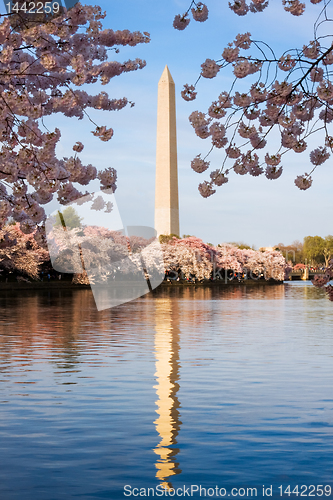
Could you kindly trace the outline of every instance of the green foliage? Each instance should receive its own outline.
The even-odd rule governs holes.
[[[240,249],[253,249],[252,247],[242,242],[227,242],[230,244]]]
[[[174,234],[169,234],[171,235],[160,235],[159,237],[159,241],[162,245],[162,243],[167,243],[175,237],[175,238],[180,239],[178,235]]]
[[[329,262],[333,257],[333,236],[331,235],[329,235],[324,238],[323,249],[323,253],[325,261],[325,264],[326,268],[329,264]]]
[[[329,235],[324,238],[317,236],[308,236],[304,238],[304,256],[309,260],[311,264],[325,263],[326,268],[329,264],[329,262],[333,257],[333,235]]]
[[[323,255],[322,251],[323,243],[323,238],[319,236],[306,236],[304,239],[304,247],[303,245],[304,253],[304,257],[312,264],[318,264],[323,262]]]
[[[63,211],[56,215],[56,221],[55,226],[64,225],[64,221],[65,221],[65,225],[67,229],[79,228],[81,227],[81,223],[83,219],[80,217],[74,208],[70,206],[70,207],[65,208]]]

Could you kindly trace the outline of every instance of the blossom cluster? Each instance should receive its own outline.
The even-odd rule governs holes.
[[[256,60],[251,56],[245,56],[239,53],[241,45],[247,50],[251,45],[250,35],[238,35],[233,45],[229,44],[222,54],[223,59],[215,63],[220,69],[232,63],[234,76],[233,91],[221,93],[205,113],[197,111],[192,112],[189,119],[198,137],[211,140],[211,148],[224,149],[224,157],[220,174],[226,174],[232,170],[241,175],[248,173],[254,177],[264,173],[269,180],[276,179],[282,174],[281,156],[289,151],[302,154],[307,148],[307,138],[314,133],[314,128],[309,124],[316,122],[316,132],[323,131],[323,144],[309,152],[309,161],[312,165],[312,171],[296,177],[295,184],[300,190],[308,189],[312,183],[311,173],[328,159],[332,151],[333,141],[329,128],[333,118],[333,85],[326,79],[315,65],[328,66],[327,58],[333,46],[320,48],[320,54],[314,62],[311,54],[307,56],[307,49],[311,44],[304,47],[302,53],[288,59],[290,63],[287,78],[282,75],[271,84],[266,84],[261,80],[263,66],[273,64],[268,59]],[[258,79],[250,85],[249,91],[241,93],[235,89],[238,79],[246,77],[259,71]],[[268,136],[273,129],[278,129],[281,139],[281,144],[277,151],[269,151]],[[215,192],[211,181],[199,185],[199,190],[204,197]],[[207,67],[200,76],[214,78],[213,61],[208,60],[209,75]],[[280,65],[280,60],[275,60],[277,71],[286,72],[285,57]],[[317,82],[308,82],[304,74],[311,80],[311,76]],[[288,82],[292,74],[294,84]],[[264,155],[260,159],[260,150],[264,150]],[[314,76],[313,68],[318,69]],[[195,94],[193,87],[191,97]],[[326,53],[325,58],[319,58]]]
[[[194,20],[198,22],[205,22],[208,18],[208,9],[206,5],[201,2],[196,3],[194,0],[192,0],[190,6],[186,12],[182,15],[176,15],[173,22],[173,27],[178,30],[182,31],[189,25],[190,21],[189,12],[191,11]]]
[[[315,275],[314,280],[313,278],[312,282],[316,287],[324,289],[326,292],[330,301],[333,301],[333,285],[332,287],[333,279],[333,260],[330,260],[328,265],[325,270],[324,274],[320,275]]]
[[[250,249],[240,249],[230,244],[224,244],[216,246],[212,246],[205,243],[197,237],[192,236],[183,239],[173,238],[168,242],[162,244],[162,248],[165,266],[165,271],[181,272],[186,279],[194,278],[200,281],[206,279],[216,279],[217,275],[221,280],[221,270],[227,271],[230,270],[241,275],[263,276],[266,280],[273,278],[278,281],[282,281],[285,277],[288,266],[282,254],[277,251],[267,251],[263,252]]]
[[[316,133],[320,144],[308,153],[308,172],[296,176],[294,183],[301,190],[307,190],[313,183],[312,172],[327,161],[333,150],[333,132],[331,128],[333,121],[333,85],[331,79],[333,60],[333,38],[328,29],[326,35],[319,37],[314,29],[314,38],[301,48],[292,50],[277,57],[267,44],[254,40],[249,32],[237,34],[234,40],[222,50],[221,59],[206,59],[201,65],[201,72],[195,85],[186,84],[181,96],[187,101],[194,101],[197,95],[196,85],[201,78],[213,79],[224,69],[232,72],[233,81],[229,90],[222,91],[205,112],[201,111],[194,111],[189,115],[189,120],[197,136],[212,141],[203,161],[198,154],[191,163],[191,168],[200,174],[209,168],[209,163],[206,159],[214,148],[220,149],[223,155],[220,168],[210,173],[210,178],[199,184],[199,192],[204,198],[216,193],[215,187],[226,183],[230,172],[242,175],[248,174],[256,177],[263,174],[270,180],[278,179],[283,173],[282,157],[289,151],[300,154],[308,150],[308,138]],[[228,5],[237,15],[244,15],[250,12],[260,12],[268,6],[269,2],[264,0],[236,0]],[[296,16],[303,14],[306,5],[296,0],[281,0],[285,10]],[[325,27],[329,18],[328,7],[326,3],[320,15],[321,29]],[[273,147],[269,141],[274,130],[278,131],[280,138],[280,145],[276,148],[275,134]],[[244,89],[244,85],[239,80],[248,80],[248,89]],[[310,0],[315,5],[322,0]]]
[[[137,235],[125,236],[122,231],[113,231],[101,226],[85,226],[63,229],[62,225],[53,225],[52,229],[48,234],[48,245],[53,266],[57,271],[67,273],[74,273],[73,282],[78,283],[93,284],[118,281],[141,280],[144,271],[150,279],[156,277],[156,271],[163,276],[163,262],[157,238],[145,238]]]
[[[143,254],[147,269],[159,268],[159,257],[161,248],[164,265],[164,273],[170,271],[181,272],[184,277],[189,279],[194,277],[199,280],[210,279],[215,279],[221,270],[232,270],[238,273],[251,274],[258,277],[263,275],[266,280],[273,278],[281,282],[285,277],[288,267],[282,253],[276,251],[269,251],[263,252],[250,249],[240,249],[230,244],[225,244],[214,246],[205,243],[199,238],[192,236],[181,239],[173,237],[166,243],[158,244],[158,248],[153,245],[156,238],[147,239],[140,236],[134,236],[126,237],[122,232],[114,231],[98,226],[86,226],[64,230],[61,225],[54,225],[48,235],[49,251],[56,256],[54,263],[58,271],[78,274],[73,282],[89,283],[87,274],[84,273],[81,257],[83,251],[84,257],[84,265],[86,269],[90,268],[89,279],[107,281],[114,276],[110,264],[115,262],[115,270],[121,263],[121,273],[132,274],[134,280],[142,271],[142,263],[141,258]]]
[[[179,14],[175,16],[173,23],[173,27],[178,30],[184,30],[189,25],[190,21],[189,13],[191,11],[194,21],[205,22],[208,18],[208,7],[201,2],[196,3],[194,0],[192,0],[190,5],[186,12],[182,15]],[[254,13],[263,12],[269,5],[269,0],[233,0],[233,2],[228,2],[229,7],[233,12],[239,16],[244,16],[250,13]],[[304,12],[307,5],[299,0],[281,0],[284,10],[295,16],[301,16]],[[321,3],[324,0],[310,0],[310,3],[315,4]]]
[[[38,279],[39,269],[40,265],[49,259],[48,252],[35,241],[34,234],[26,234],[22,225],[16,223],[7,225],[0,230],[0,272],[14,272],[29,278]]]
[[[20,223],[25,234],[34,233],[38,239],[41,232],[35,228],[42,225],[46,217],[44,206],[56,198],[64,205],[85,195],[80,186],[87,186],[91,181],[98,178],[103,189],[116,189],[116,172],[112,167],[99,172],[92,164],[84,165],[78,156],[85,146],[79,141],[73,146],[74,156],[58,158],[55,152],[61,136],[59,128],[49,132],[44,126],[43,118],[58,112],[67,117],[83,118],[89,109],[113,111],[123,109],[128,103],[126,98],[111,99],[105,91],[92,95],[76,87],[99,82],[105,86],[114,77],[143,68],[146,63],[140,59],[121,62],[108,60],[108,52],[112,49],[119,53],[119,46],[133,46],[149,42],[149,34],[126,30],[118,31],[101,28],[105,15],[98,6],[83,6],[78,2],[74,7],[53,18],[46,18],[39,25],[30,17],[22,17],[20,25],[15,27],[16,16],[7,16],[0,25],[0,70],[2,75],[0,85],[2,100],[0,107],[0,228],[10,219]],[[112,127],[95,125],[94,135],[104,142],[110,140],[113,134]]]

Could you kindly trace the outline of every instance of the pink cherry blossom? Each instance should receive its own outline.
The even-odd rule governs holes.
[[[236,15],[243,16],[247,14],[249,10],[249,8],[245,0],[234,0],[234,2],[232,5],[229,1],[229,5],[230,9],[234,11]]]
[[[230,45],[224,49],[222,53],[222,58],[223,56],[224,60],[230,63],[236,61],[239,55],[239,48],[237,47],[233,47],[232,44],[228,44]]]
[[[310,77],[311,81],[316,82],[321,82],[323,79],[324,72],[323,68],[313,67],[310,72]]]
[[[111,167],[109,167],[105,169],[105,170],[98,173],[98,179],[100,180],[102,189],[111,189],[115,192],[116,186],[117,174],[115,169]]]
[[[333,150],[333,137],[331,136],[326,136],[325,141],[325,146],[330,148],[332,152]]]
[[[256,177],[263,172],[262,161],[265,157],[266,169],[265,174],[268,179],[276,179],[282,175],[281,154],[303,154],[310,143],[307,138],[323,132],[325,147],[315,148],[310,154],[310,161],[314,167],[311,172],[329,158],[328,149],[333,151],[333,141],[329,126],[333,121],[333,85],[329,68],[333,63],[333,44],[330,39],[330,30],[325,35],[325,28],[332,17],[329,12],[330,4],[326,2],[319,12],[314,27],[314,39],[301,47],[293,49],[279,55],[263,41],[252,41],[250,33],[240,34],[223,49],[221,62],[208,59],[202,64],[200,75],[209,79],[215,77],[223,71],[227,81],[230,77],[231,64],[234,77],[226,90],[208,106],[207,112],[196,111],[190,115],[190,121],[197,136],[204,138],[212,137],[212,146],[221,150],[223,168],[241,175],[248,173]],[[258,14],[268,7],[269,0],[235,0],[229,3],[229,8],[237,15],[244,16],[250,13]],[[306,4],[298,0],[280,0],[285,11],[297,17],[304,13]],[[312,183],[312,178],[307,174],[297,177],[295,184],[302,190],[308,189]],[[199,189],[210,196],[212,187],[211,182],[205,181]],[[279,153],[275,155],[269,155],[266,149],[271,147],[269,142],[272,138]],[[185,100],[192,100],[191,91],[181,93]],[[271,131],[276,131],[280,138],[280,144],[277,148],[275,143],[277,136]],[[197,95],[200,77],[197,79],[195,95]],[[211,180],[220,170],[212,170]],[[319,4],[322,0],[310,0],[314,4]],[[211,119],[219,120],[219,127]],[[233,166],[231,159],[237,159]],[[191,2],[190,8],[196,4]],[[255,74],[255,80],[250,78]],[[254,151],[259,152],[256,157]]]
[[[275,81],[274,85],[273,83],[273,88],[276,92],[277,95],[282,96],[286,96],[290,94],[292,90],[293,86],[292,84],[287,82],[288,81],[282,81],[281,83],[277,81]]]
[[[318,85],[317,89],[318,97],[321,99],[325,101],[330,101],[333,97],[333,85],[329,80],[324,80]]]
[[[281,161],[281,155],[279,154],[273,155],[269,155],[268,152],[265,156],[265,161],[268,166],[277,166]]]
[[[256,137],[257,136],[257,132],[256,128],[252,125],[253,126],[248,126],[243,123],[245,122],[240,122],[238,129],[238,132],[241,137],[246,138]]]
[[[199,184],[198,188],[200,193],[202,197],[206,198],[210,196],[216,192],[216,190],[212,188],[211,183],[204,181],[204,182]]]
[[[307,144],[304,139],[300,139],[300,140],[296,142],[292,149],[297,153],[301,153],[306,150],[307,146]]]
[[[195,92],[195,87],[192,85],[185,84],[184,87],[184,88],[181,93],[181,95],[185,101],[191,101],[195,99],[197,94],[197,92]]]
[[[211,172],[210,176],[212,181],[215,185],[220,186],[228,182],[228,179],[225,174],[220,172],[219,170],[214,170],[216,171]]]
[[[210,127],[210,133],[213,139],[219,139],[223,137],[224,137],[226,131],[225,126],[217,122],[214,122]]]
[[[206,21],[208,17],[208,9],[206,5],[201,2],[198,2],[196,6],[196,8],[192,8],[191,10],[193,18],[195,21],[202,22]]]
[[[45,20],[38,25],[28,17],[23,30],[20,24],[15,32],[14,18],[5,17],[0,27],[1,60],[3,105],[0,110],[0,133],[2,141],[0,160],[0,179],[8,184],[9,190],[0,189],[0,227],[11,217],[22,224],[22,230],[27,233],[33,231],[33,225],[41,225],[46,216],[43,206],[57,197],[60,203],[66,203],[82,196],[78,188],[97,178],[97,169],[91,165],[84,165],[77,156],[63,159],[57,157],[56,150],[61,136],[59,128],[49,132],[44,126],[43,117],[57,113],[82,119],[90,108],[110,111],[123,109],[128,103],[127,98],[111,99],[105,91],[95,95],[89,95],[87,91],[74,87],[97,82],[105,86],[114,76],[144,68],[146,62],[140,59],[128,60],[122,63],[108,60],[108,47],[118,50],[117,46],[134,46],[151,41],[148,33],[139,32],[103,30],[101,21],[105,16],[99,7],[87,6],[83,7],[79,2],[65,14]],[[97,126],[93,133],[103,141],[111,139],[114,130],[110,126]],[[115,190],[116,172],[101,172],[101,179]],[[83,150],[83,143],[78,140],[72,149],[78,154]]]
[[[302,3],[298,0],[282,0],[283,5],[285,6],[284,9],[292,14],[292,15],[299,16],[303,14],[305,9],[305,4]]]
[[[297,176],[297,177],[294,182],[297,187],[301,190],[306,190],[311,187],[312,183],[312,179],[310,175],[309,177],[308,174],[303,175],[305,176]]]
[[[324,66],[328,66],[333,64],[333,56],[332,51],[328,53],[323,59],[323,61],[322,61]],[[332,44],[331,47],[332,49]]]
[[[208,115],[213,118],[218,118],[216,119],[222,118],[226,115],[227,111],[225,109],[221,104],[219,101],[214,101],[211,105],[208,110]]]
[[[278,169],[276,166],[268,165],[265,170],[265,175],[267,178],[267,179],[271,180],[279,178],[281,176],[283,169],[281,165]]]
[[[250,36],[251,38],[251,34],[248,32],[244,34],[239,34],[236,36],[236,40],[234,42],[235,46],[246,50],[250,48],[252,42]]]
[[[296,116],[292,114],[288,115],[281,113],[278,117],[278,123],[283,127],[288,129],[289,128],[294,124],[296,120]]]
[[[310,154],[310,159],[311,163],[315,165],[319,165],[323,163],[330,157],[330,153],[328,152],[326,147],[320,147],[313,150]]]
[[[173,27],[178,30],[184,30],[188,25],[190,21],[190,18],[185,14],[183,15],[176,15],[173,22]]]
[[[227,154],[229,158],[238,158],[241,154],[241,150],[239,148],[230,145],[227,149],[226,147],[226,154]]]
[[[83,148],[84,150],[84,145],[79,141],[73,146],[73,150],[77,152],[82,152]]]
[[[319,49],[320,45],[318,41],[316,39],[315,41],[311,41],[306,47],[304,44],[303,49],[303,53],[305,56],[306,57],[310,59],[317,59],[319,55]]]
[[[295,67],[296,63],[296,61],[294,58],[293,59],[289,53],[287,56],[283,56],[279,59],[278,64],[279,69],[288,72]]]
[[[243,58],[240,58],[235,62],[234,67],[234,71],[233,69],[234,75],[238,78],[244,78],[250,74],[251,72],[251,65],[247,59]]]
[[[236,173],[240,175],[245,175],[248,173],[248,169],[247,168],[244,164],[242,160],[243,159],[237,159],[235,163],[234,164],[233,169],[235,172]]]
[[[108,129],[104,126],[100,127],[98,126],[95,131],[92,132],[94,136],[98,137],[104,142],[106,142],[112,138],[113,134],[114,133],[112,128]]]
[[[333,111],[331,108],[327,107],[319,113],[319,118],[325,122],[326,123],[331,123],[333,119]]]
[[[29,278],[34,280],[38,280],[39,268],[41,264],[49,259],[49,255],[42,245],[38,245],[36,235],[33,231],[36,230],[36,225],[31,221],[26,221],[22,224],[12,224],[4,226],[0,231],[0,259],[2,269],[24,275]],[[30,231],[33,226],[34,230]],[[40,239],[42,244],[43,238]]]
[[[223,92],[219,95],[218,100],[220,104],[223,108],[229,108],[232,106],[232,102],[230,94],[227,93],[227,92]]]
[[[244,110],[244,114],[246,118],[250,120],[254,120],[258,118],[260,115],[260,109],[255,105],[251,106],[248,107],[248,108]]]
[[[248,94],[244,93],[240,94],[239,92],[235,92],[234,99],[234,104],[237,106],[241,107],[245,107],[245,108],[251,105],[251,98]]]
[[[209,168],[210,163],[205,161],[198,155],[191,161],[191,167],[194,171],[198,173],[202,173],[203,172]]]
[[[219,71],[220,67],[215,61],[210,59],[205,59],[207,60],[203,63],[201,65],[202,70],[201,71],[201,75],[205,78],[206,78],[210,79],[215,77]]]
[[[254,13],[258,12],[262,12],[268,5],[268,0],[252,0],[252,2],[250,4],[250,11]]]
[[[264,169],[258,164],[254,164],[252,165],[247,167],[249,174],[255,177],[259,176],[260,175],[264,172]]]
[[[206,117],[204,113],[196,111],[195,111],[189,116],[189,120],[191,124],[195,130],[196,135],[203,139],[209,137],[210,133],[208,128],[209,122],[210,124],[210,119],[206,119]]]
[[[250,139],[251,144],[254,149],[261,149],[265,148],[267,143],[266,139],[259,136],[260,135],[254,135],[256,136],[251,136]]]

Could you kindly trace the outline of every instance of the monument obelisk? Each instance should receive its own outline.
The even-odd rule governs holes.
[[[177,161],[176,115],[175,94],[175,85],[171,75],[166,65],[158,84],[157,128],[156,161],[155,209],[155,227],[158,236],[162,234],[165,235],[175,234],[180,236],[179,223],[178,182]]]

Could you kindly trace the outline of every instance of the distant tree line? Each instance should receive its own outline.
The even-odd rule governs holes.
[[[333,257],[333,235],[329,235],[323,238],[319,236],[306,236],[302,243],[299,241],[295,241],[290,245],[287,246],[280,243],[274,247],[281,252],[285,258],[287,262],[290,262],[294,265],[302,263],[316,267],[321,265],[328,267],[330,261]]]
[[[300,264],[307,264],[314,267],[321,266],[328,267],[330,260],[333,259],[333,235],[329,235],[324,238],[319,236],[305,236],[303,242],[297,240],[293,241],[289,246],[282,243],[279,243],[272,248],[276,251],[280,251],[287,262],[293,266]],[[239,243],[233,242],[232,245],[240,249],[255,249],[244,243]]]

